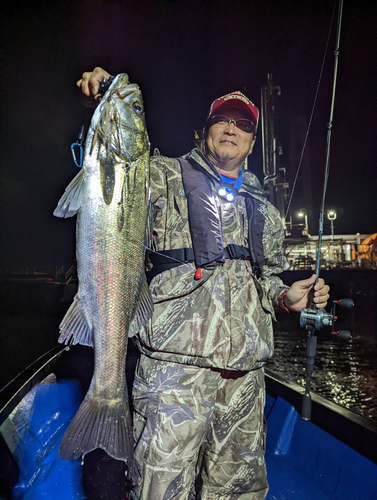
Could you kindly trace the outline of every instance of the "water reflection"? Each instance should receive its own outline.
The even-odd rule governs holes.
[[[346,343],[325,333],[319,332],[318,337],[316,361],[312,381],[312,390],[318,394],[350,410],[377,421],[377,339],[370,337],[364,338],[356,335],[351,342]],[[275,331],[275,357],[268,363],[268,367],[283,377],[288,378],[301,385],[305,386],[305,332],[299,328],[291,332],[281,331]]]

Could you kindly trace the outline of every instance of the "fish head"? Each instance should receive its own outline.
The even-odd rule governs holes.
[[[116,84],[114,88],[110,89],[105,97],[107,102],[103,108],[102,116],[103,134],[103,139],[105,143],[109,141],[108,146],[112,154],[116,155],[118,159],[129,162],[135,160],[149,151],[149,141],[146,127],[144,106],[142,94],[138,85],[129,83],[127,75],[119,75],[119,80],[114,82]]]

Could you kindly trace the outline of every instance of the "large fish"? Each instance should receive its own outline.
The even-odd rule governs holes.
[[[135,331],[152,316],[153,306],[145,276],[144,260],[150,208],[149,177],[149,143],[146,130],[142,95],[137,85],[129,83],[127,74],[117,76],[95,111],[87,135],[83,168],[67,188],[54,213],[57,217],[69,217],[77,214],[76,245],[79,284],[78,293],[60,325],[59,342],[94,346],[94,372],[90,387],[79,409],[66,432],[60,448],[60,458],[77,458],[97,448],[101,448],[113,458],[126,461],[132,466],[133,440],[125,373],[125,367],[128,332]]]

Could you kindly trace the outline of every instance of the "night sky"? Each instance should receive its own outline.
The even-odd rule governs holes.
[[[330,1],[315,0],[287,1],[268,0],[198,1],[55,0],[57,1],[13,2],[2,5],[1,194],[1,265],[67,264],[74,258],[74,236],[75,220],[54,219],[52,213],[64,189],[77,172],[71,158],[70,144],[75,141],[81,124],[88,125],[92,113],[81,105],[75,85],[82,72],[101,66],[113,74],[125,72],[142,87],[146,108],[148,129],[152,148],[158,147],[163,155],[177,156],[191,150],[194,130],[203,126],[211,102],[219,96],[234,90],[242,90],[260,107],[260,88],[269,72],[279,81],[282,93],[280,101],[280,130],[284,164],[294,176],[316,89],[334,3]],[[376,115],[377,107],[377,2],[345,0],[341,39],[338,80],[334,119],[329,186],[326,206],[342,213],[334,225],[337,233],[373,233],[377,231]],[[326,126],[330,112],[335,40],[334,24],[322,83],[297,194],[296,206],[303,206],[302,193],[312,193],[312,220],[317,221],[325,160]],[[248,166],[262,179],[261,135]],[[315,232],[315,221],[310,229]]]

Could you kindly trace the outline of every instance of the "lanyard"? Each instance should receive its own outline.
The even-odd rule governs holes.
[[[229,177],[219,173],[220,176],[223,182],[227,184],[231,184],[233,188],[237,191],[240,189],[243,181],[243,176],[244,170],[242,169],[240,169],[239,174],[237,179],[235,180]]]

